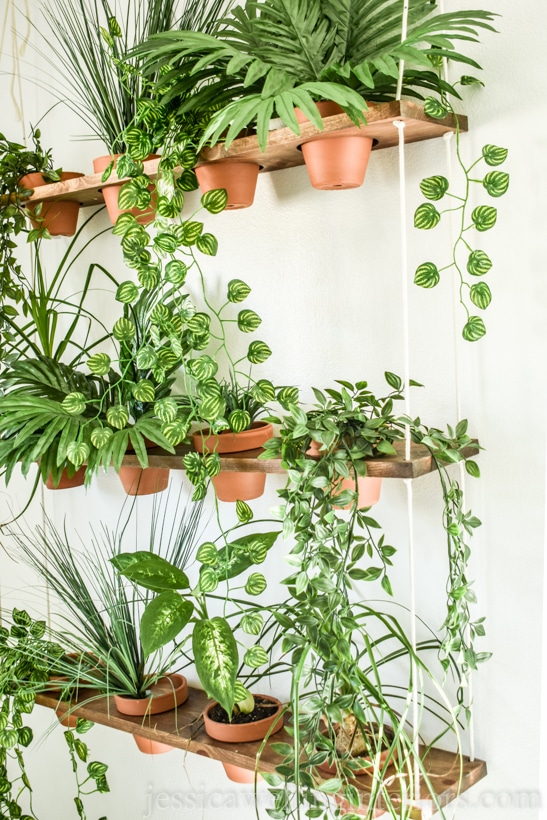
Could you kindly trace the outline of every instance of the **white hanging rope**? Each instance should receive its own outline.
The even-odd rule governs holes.
[[[19,17],[26,21],[26,28],[23,34],[17,31],[17,9],[15,0],[7,0],[4,11],[2,26],[0,30],[0,55],[4,54],[4,45],[7,39],[7,34],[11,31],[12,64],[10,94],[14,106],[16,121],[23,123],[24,139],[26,139],[25,121],[20,60],[23,57],[30,38],[30,12],[28,0],[24,0],[23,7]]]
[[[402,43],[407,39],[409,7],[409,0],[404,0],[403,9],[401,41]],[[396,99],[401,100],[405,61],[401,59],[399,66],[399,75],[396,94]]]
[[[454,347],[453,351],[455,383],[456,420],[460,421],[463,415],[462,406],[461,377],[459,338],[459,286],[456,276],[452,276],[452,306]],[[454,134],[448,131],[444,136],[446,158],[447,174],[450,190],[453,180],[452,143]],[[475,731],[473,709],[469,721],[469,755],[472,762],[475,758]],[[458,466],[459,470],[459,483],[465,501],[466,495],[466,472],[463,460]],[[449,233],[451,246],[453,247],[456,234],[455,218],[454,211],[449,212]],[[467,675],[468,697],[471,706],[473,699],[473,678],[471,670]],[[469,624],[466,629],[466,637],[469,642],[471,638]]]
[[[399,163],[400,216],[401,277],[403,317],[404,392],[405,414],[410,417],[411,413],[410,392],[410,336],[408,278],[408,250],[405,161],[404,121],[396,120],[393,124],[398,129]],[[413,510],[413,488],[411,479],[404,479],[407,495],[407,519],[409,552],[410,626],[410,640],[414,656],[417,650],[417,621],[415,575],[414,525]],[[412,682],[412,723],[414,754],[414,799],[420,800],[419,732],[420,700],[417,665],[413,657],[411,664]],[[405,427],[405,457],[408,462],[411,456],[411,439],[409,425]]]

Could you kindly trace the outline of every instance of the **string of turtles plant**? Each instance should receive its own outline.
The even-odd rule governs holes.
[[[443,272],[452,270],[459,280],[459,301],[467,317],[461,334],[466,341],[476,341],[486,334],[486,328],[482,317],[473,312],[475,307],[483,311],[491,304],[492,294],[489,284],[482,278],[491,270],[493,263],[486,251],[476,247],[469,237],[472,230],[481,234],[492,229],[497,222],[497,208],[490,204],[481,204],[471,207],[472,191],[480,187],[491,197],[497,199],[507,192],[509,184],[509,173],[498,169],[507,159],[508,149],[490,144],[484,145],[480,156],[467,165],[462,156],[458,122],[456,116],[456,159],[462,174],[461,190],[457,193],[451,190],[449,181],[444,175],[436,175],[423,179],[420,185],[421,192],[428,201],[419,205],[414,214],[414,227],[423,230],[430,230],[437,226],[445,214],[453,214],[458,221],[457,234],[452,245],[450,261],[440,267],[433,261],[422,262],[415,271],[414,284],[424,288],[434,288],[439,282]],[[425,113],[432,117],[441,119],[455,112],[447,99],[440,101],[430,97],[424,102]],[[450,205],[440,212],[434,203],[439,202],[446,197],[450,199]],[[495,170],[487,171],[482,177],[476,178],[477,170],[482,163]],[[480,82],[472,77],[464,78],[460,81],[463,85]]]

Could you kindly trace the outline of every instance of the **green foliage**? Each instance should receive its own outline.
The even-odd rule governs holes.
[[[419,205],[414,216],[414,226],[419,229],[432,229],[438,225],[444,214],[456,214],[459,226],[452,250],[451,261],[442,267],[433,262],[419,264],[414,277],[415,284],[424,288],[434,288],[440,281],[442,272],[453,270],[459,281],[459,299],[467,317],[461,334],[466,341],[476,341],[486,334],[486,328],[482,317],[471,313],[473,306],[482,311],[488,307],[492,299],[491,287],[485,282],[475,283],[467,277],[466,273],[472,277],[483,276],[492,269],[492,261],[486,252],[472,247],[469,231],[473,229],[481,234],[492,229],[497,222],[497,208],[483,203],[471,209],[472,189],[479,187],[491,197],[499,198],[507,192],[509,185],[509,174],[503,171],[488,171],[481,180],[474,178],[473,172],[481,162],[492,167],[504,164],[508,153],[507,149],[492,145],[485,145],[479,158],[467,166],[461,157],[458,131],[456,131],[458,165],[462,172],[463,194],[456,194],[448,188],[446,177],[436,176],[425,179],[420,184],[421,192],[427,199],[439,201],[447,197],[451,198],[444,211],[439,211],[429,202]],[[445,116],[453,110],[446,100],[439,108],[434,105],[436,101],[431,99],[425,111],[431,116]]]

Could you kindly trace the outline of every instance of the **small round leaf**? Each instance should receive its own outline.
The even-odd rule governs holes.
[[[486,282],[479,282],[471,286],[470,291],[470,298],[473,303],[474,304],[481,309],[486,309],[490,304],[492,297],[491,291]]]
[[[448,189],[449,185],[448,178],[438,175],[424,179],[420,184],[420,189],[424,197],[429,200],[441,200]]]
[[[416,209],[414,216],[414,227],[418,229],[427,230],[431,229],[437,226],[441,218],[441,214],[437,210],[431,203],[424,203]]]
[[[261,594],[266,589],[267,585],[265,577],[260,573],[252,573],[248,578],[245,586],[245,590],[247,594],[256,596]]]
[[[244,282],[238,279],[233,279],[228,284],[227,299],[233,303],[238,303],[244,301],[251,292],[251,288]]]
[[[470,253],[467,264],[467,271],[472,275],[479,276],[485,275],[492,267],[492,263],[488,255],[483,250],[475,250]]]
[[[252,332],[258,328],[263,320],[252,310],[247,309],[239,312],[237,322],[239,330],[246,333]]]
[[[226,207],[228,199],[227,193],[225,189],[216,189],[206,192],[201,198],[201,204],[210,214],[217,214],[223,211]]]
[[[80,392],[72,392],[66,396],[61,405],[66,412],[72,415],[80,415],[85,411],[86,405],[85,396]]]
[[[492,167],[501,165],[506,160],[508,153],[508,149],[489,144],[483,147],[482,152],[483,158],[487,165]]]
[[[254,364],[259,364],[264,362],[271,356],[272,352],[266,343],[259,341],[255,341],[250,344],[247,354],[247,359]]]
[[[465,325],[462,332],[463,338],[468,341],[476,341],[486,334],[486,329],[483,320],[478,316],[471,316]]]
[[[124,304],[128,304],[137,300],[140,292],[138,287],[133,281],[126,281],[121,283],[116,292],[116,300]]]
[[[91,373],[95,375],[101,376],[105,375],[109,372],[111,364],[111,359],[109,355],[105,353],[96,353],[89,357],[87,361],[87,365]]]
[[[487,173],[483,180],[483,186],[491,197],[499,197],[505,194],[508,190],[510,177],[508,173],[501,171],[492,171]]]
[[[479,206],[474,209],[471,215],[472,220],[475,227],[478,231],[483,232],[489,230],[494,227],[497,219],[497,209],[491,206],[486,206]]]
[[[425,288],[433,288],[440,282],[440,275],[437,266],[431,262],[427,262],[420,265],[416,270],[414,278],[414,283],[419,286]]]

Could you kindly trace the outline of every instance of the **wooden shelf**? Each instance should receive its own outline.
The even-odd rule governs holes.
[[[266,150],[263,154],[259,149],[257,136],[245,137],[234,141],[227,152],[221,143],[202,151],[201,158],[205,161],[225,161],[244,160],[260,163],[263,173],[303,165],[303,156],[298,147],[303,141],[319,134],[335,136],[341,130],[346,134],[365,133],[376,141],[374,151],[395,146],[398,140],[398,130],[392,125],[395,120],[405,121],[405,141],[409,143],[437,138],[448,132],[456,130],[456,118],[451,115],[439,120],[428,117],[420,105],[407,101],[394,101],[386,103],[371,104],[367,116],[368,124],[360,129],[355,127],[345,113],[324,119],[324,131],[319,131],[310,123],[301,125],[301,133],[299,137],[286,127],[270,132]],[[101,174],[94,174],[65,182],[61,182],[41,187],[28,199],[29,203],[62,199],[77,201],[84,207],[103,204]],[[157,174],[158,159],[144,162],[144,172],[153,178]],[[467,131],[467,117],[458,115],[459,131]],[[119,180],[114,172],[109,180],[111,184]]]
[[[411,443],[410,459],[405,459],[405,442],[398,441],[393,444],[398,454],[394,456],[383,456],[366,460],[367,474],[374,477],[397,478],[417,478],[436,470],[435,464],[429,450],[423,445]],[[220,455],[221,470],[235,472],[253,472],[282,474],[285,472],[279,458],[257,459],[258,455],[263,452],[261,448],[237,453]],[[183,469],[182,458],[185,454],[192,451],[190,447],[181,445],[176,448],[176,454],[171,454],[159,448],[153,448],[148,451],[149,466],[173,469]],[[139,466],[137,455],[127,454],[122,462],[126,466]],[[477,446],[470,446],[462,451],[467,457],[476,455],[479,451]]]
[[[71,709],[71,714],[132,734],[136,734],[168,745],[250,770],[255,770],[261,741],[241,744],[228,744],[213,740],[204,731],[201,716],[208,700],[203,691],[190,687],[188,701],[176,710],[146,718],[124,716],[117,711],[112,698],[100,697]],[[424,758],[423,762],[433,789],[443,806],[455,799],[458,794],[467,790],[486,775],[486,763],[481,760],[471,761],[466,757],[438,749],[431,749]],[[273,772],[282,759],[272,750],[269,741],[260,756],[258,771]],[[67,703],[59,702],[54,695],[41,694],[36,698],[39,704],[55,710],[62,716],[67,710]],[[355,782],[365,801],[370,793],[370,777],[361,775]],[[291,737],[284,729],[272,736],[271,742],[293,743]],[[421,798],[426,801],[432,796],[425,783],[422,783]],[[422,818],[419,810],[413,817]]]

